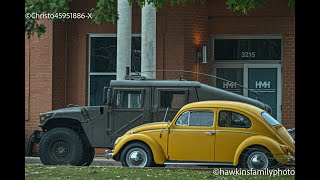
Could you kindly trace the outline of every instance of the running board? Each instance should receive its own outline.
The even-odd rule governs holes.
[[[231,163],[215,162],[190,162],[184,161],[186,162],[176,161],[167,161],[163,163],[166,165],[216,165],[229,166],[233,166],[233,164]]]

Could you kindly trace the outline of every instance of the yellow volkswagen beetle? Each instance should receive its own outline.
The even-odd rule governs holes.
[[[263,169],[270,168],[278,164],[295,165],[295,142],[283,126],[271,116],[263,110],[251,105],[239,102],[225,101],[203,101],[188,104],[182,107],[171,122],[160,122],[147,124],[131,129],[115,141],[114,149],[106,154],[107,158],[112,158],[121,162],[123,166],[136,167],[143,167],[158,166],[170,164],[197,165],[226,165],[237,166],[243,168]]]

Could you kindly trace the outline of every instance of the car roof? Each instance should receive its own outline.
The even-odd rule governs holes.
[[[186,109],[198,107],[204,107],[202,108],[209,107],[213,107],[220,108],[218,107],[225,108],[231,108],[235,109],[248,111],[253,113],[257,115],[260,115],[264,110],[252,105],[245,103],[233,101],[224,101],[212,100],[210,101],[202,101],[190,103],[182,107],[182,109]]]
[[[195,81],[174,80],[111,80],[110,85],[111,86],[121,86],[125,87],[129,86],[142,87],[151,87],[155,86],[168,87],[200,87],[200,83]]]

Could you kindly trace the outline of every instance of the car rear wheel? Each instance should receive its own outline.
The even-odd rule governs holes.
[[[65,164],[74,165],[78,165],[82,158],[83,152],[83,148],[80,137],[76,132],[71,129],[67,128],[56,128],[47,132],[44,136],[40,141],[39,147],[40,157],[41,162],[45,165],[61,165]]]
[[[274,161],[273,157],[269,150],[266,149],[262,147],[252,147],[254,148],[249,148],[243,153],[241,158],[239,164],[241,168],[256,169],[264,169],[271,168],[272,165]]]
[[[149,147],[146,145],[142,143],[134,143],[127,145],[123,150],[120,157],[121,163],[123,166],[136,167],[150,167],[154,165],[153,156],[151,151]]]

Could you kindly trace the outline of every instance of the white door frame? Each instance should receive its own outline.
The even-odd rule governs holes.
[[[244,64],[243,75],[245,76],[243,77],[244,87],[248,87],[248,69],[251,68],[276,68],[277,70],[277,116],[276,116],[278,121],[281,123],[282,122],[281,118],[281,114],[282,96],[282,85],[281,87],[282,82],[281,65],[282,64]],[[244,89],[244,96],[248,96],[248,90],[246,89]]]

